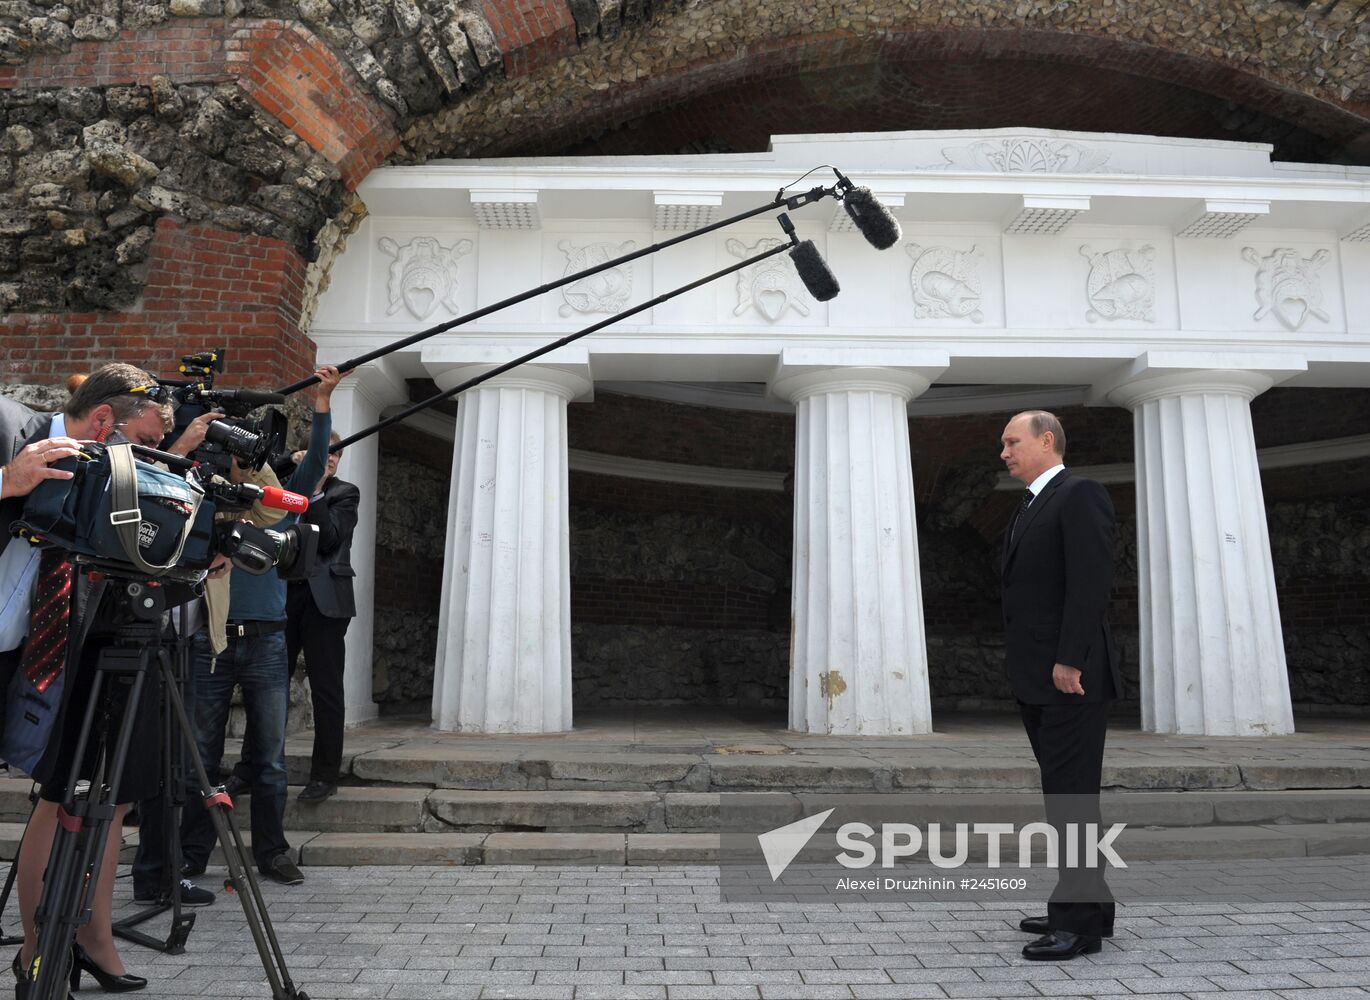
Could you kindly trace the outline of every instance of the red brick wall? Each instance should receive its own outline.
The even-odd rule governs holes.
[[[147,82],[152,76],[166,76],[174,83],[209,83],[236,78],[259,104],[339,168],[345,184],[352,189],[399,144],[388,110],[372,97],[364,83],[304,26],[274,20],[181,19],[153,27],[123,29],[115,40],[76,42],[66,53],[43,53],[22,66],[0,66],[0,88],[99,87]]]
[[[143,306],[140,311],[9,316],[0,330],[0,355],[6,359],[0,374],[22,381],[54,383],[114,359],[136,364],[156,374],[173,374],[181,355],[208,348],[228,346],[228,368],[223,384],[273,385],[313,369],[314,346],[299,328],[299,311],[304,291],[305,263],[293,250],[276,240],[198,226],[182,226],[163,218],[158,224],[150,250]]]

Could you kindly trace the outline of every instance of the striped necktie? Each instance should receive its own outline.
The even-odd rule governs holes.
[[[30,615],[30,624],[21,664],[24,675],[37,691],[44,692],[60,674],[64,666],[71,612],[72,566],[62,550],[50,548],[43,551],[40,561],[36,590]]]
[[[1027,511],[1034,499],[1034,494],[1031,489],[1024,489],[1020,503],[1015,513],[1011,527],[1010,542],[1015,539],[1018,526],[1023,516]]]

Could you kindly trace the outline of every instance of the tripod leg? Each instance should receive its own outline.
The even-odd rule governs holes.
[[[121,781],[151,657],[156,655],[155,649],[112,648],[101,649],[68,782],[66,799],[57,810],[58,827],[44,876],[42,894],[35,914],[36,940],[30,967],[31,983],[28,1000],[61,1000],[65,997],[76,928],[90,921],[92,895],[99,884],[106,839],[117,810],[113,800]],[[107,741],[101,741],[95,772],[84,800],[77,795],[77,781],[88,743],[95,732],[95,716],[109,676],[121,673],[133,674],[106,782],[106,765],[110,763]]]
[[[229,883],[237,894],[272,993],[273,1000],[308,1000],[307,995],[297,989],[291,979],[261,891],[251,867],[245,862],[246,850],[234,817],[232,801],[222,788],[210,782],[197,746],[191,735],[194,731],[179,692],[173,684],[168,684],[169,699],[181,730],[187,752],[194,769],[205,807],[209,811],[229,872]],[[163,652],[161,661],[164,679],[169,678],[171,671],[170,661]]]

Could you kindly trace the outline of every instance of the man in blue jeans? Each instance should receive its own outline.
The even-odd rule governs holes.
[[[215,658],[205,630],[195,635],[193,654],[196,693],[195,736],[208,775],[218,775],[222,759],[226,724],[234,685],[242,686],[248,738],[247,758],[253,762],[251,819],[252,853],[261,874],[288,886],[302,882],[304,877],[290,857],[283,826],[288,784],[284,748],[289,698],[289,675],[286,657],[286,583],[273,571],[258,577],[237,569],[231,574],[226,649]],[[319,379],[308,448],[296,471],[283,484],[287,490],[309,493],[325,471],[331,426],[330,399],[341,377],[335,367],[327,366],[315,372]],[[183,831],[184,874],[191,877],[204,871],[214,844],[214,829],[206,809],[188,809]],[[277,524],[280,531],[296,519],[292,514]]]

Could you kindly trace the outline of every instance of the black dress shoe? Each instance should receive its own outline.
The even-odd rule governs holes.
[[[1058,930],[1031,943],[1023,948],[1023,956],[1029,960],[1046,961],[1061,961],[1073,959],[1078,954],[1092,954],[1102,951],[1101,938],[1092,936],[1079,935],[1066,931]]]
[[[1047,916],[1023,918],[1019,923],[1019,927],[1022,931],[1043,936],[1051,934]],[[1109,924],[1102,929],[1102,937],[1111,939],[1114,935],[1113,926]]]

